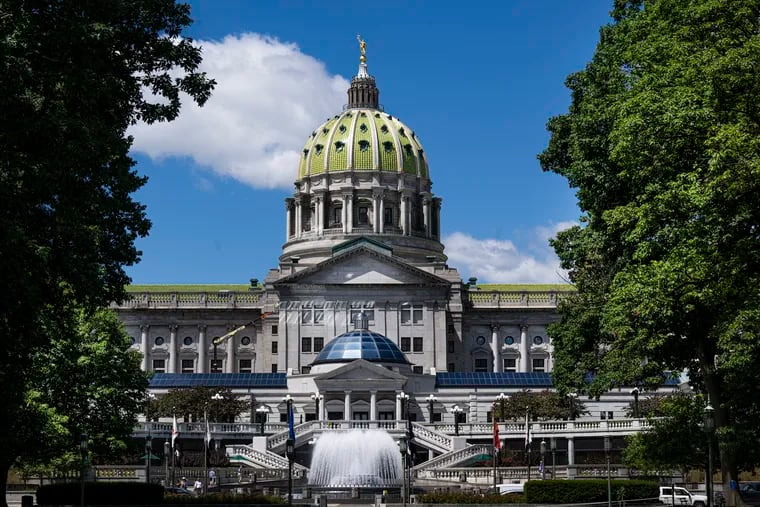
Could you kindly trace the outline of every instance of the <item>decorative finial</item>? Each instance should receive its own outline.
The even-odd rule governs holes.
[[[357,41],[359,42],[360,52],[360,63],[366,63],[366,41],[362,39],[360,35],[358,33],[357,35]]]

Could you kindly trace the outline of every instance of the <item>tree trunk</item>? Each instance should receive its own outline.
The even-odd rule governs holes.
[[[7,500],[7,486],[8,476],[9,470],[12,464],[12,461],[8,461],[0,458],[0,481],[2,481],[2,485],[0,490],[2,493],[2,500],[0,503],[0,507],[8,507]]]

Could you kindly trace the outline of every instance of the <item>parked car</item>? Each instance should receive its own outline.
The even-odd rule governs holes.
[[[680,506],[707,507],[707,495],[694,494],[682,487],[675,487],[675,493],[672,486],[661,486],[659,489],[659,500],[661,503],[671,505]]]
[[[750,505],[760,505],[760,482],[756,481],[751,481],[749,482],[740,482],[738,490],[741,497],[745,504]]]

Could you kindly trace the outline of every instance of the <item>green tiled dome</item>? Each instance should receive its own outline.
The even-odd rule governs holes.
[[[428,165],[421,143],[413,131],[395,117],[377,109],[351,108],[328,120],[317,128],[308,139],[303,149],[298,171],[298,180],[311,176],[342,171],[374,171],[401,172],[429,180]]]

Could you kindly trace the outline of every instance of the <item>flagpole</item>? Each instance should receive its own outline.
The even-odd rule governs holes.
[[[208,419],[207,410],[204,410],[204,419],[206,426],[206,434],[204,437],[204,477],[202,481],[203,486],[202,491],[204,494],[208,492],[208,487],[207,483],[208,479],[208,458],[209,442],[210,438],[209,425]]]

